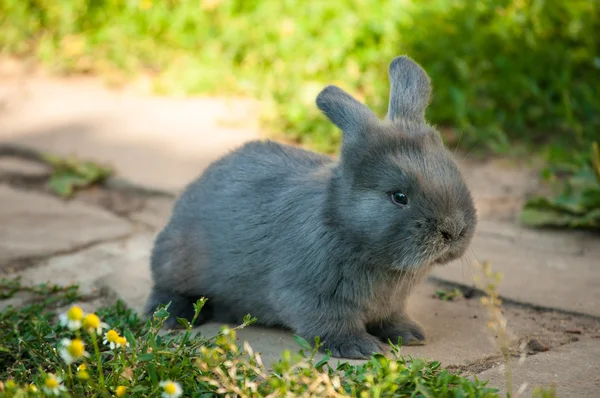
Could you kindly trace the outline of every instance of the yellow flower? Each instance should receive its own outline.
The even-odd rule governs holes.
[[[110,346],[111,349],[114,349],[116,346],[117,339],[119,339],[119,335],[115,330],[111,329],[105,333],[103,343]]]
[[[78,306],[72,306],[67,312],[60,315],[59,317],[59,321],[61,325],[66,327],[71,330],[76,330],[80,328],[82,324],[82,320],[84,317],[84,313],[82,309]]]
[[[99,317],[95,314],[92,313],[87,315],[83,318],[82,325],[85,330],[91,333],[94,331],[99,335],[102,333],[102,329],[109,326],[104,323],[102,323]]]
[[[88,380],[90,377],[88,372],[85,368],[78,370],[77,375],[78,378],[82,380]]]
[[[89,379],[89,374],[87,370],[87,366],[84,364],[80,364],[77,369],[78,371],[77,375],[79,379],[85,380]]]
[[[122,348],[123,348],[130,345],[129,344],[126,338],[124,337],[119,336],[116,341],[115,343],[117,347]]]
[[[119,337],[119,335],[115,330],[111,329],[105,335],[105,341],[112,342],[116,342],[116,341]]]
[[[177,398],[181,396],[183,392],[182,391],[181,387],[178,383],[171,381],[164,381],[160,383],[160,385],[163,389],[162,396],[162,398]]]
[[[66,389],[62,383],[62,379],[50,373],[45,380],[43,390],[49,395],[55,395],[57,396],[61,394],[61,392],[66,391]]]
[[[97,315],[92,313],[85,316],[83,320],[83,327],[87,330],[92,329],[96,329],[101,326],[100,325],[101,321]]]
[[[115,391],[115,395],[118,397],[124,397],[126,393],[126,387],[121,385],[122,386],[118,386]]]
[[[82,340],[78,339],[71,340],[69,339],[63,339],[61,342],[61,347],[59,351],[59,354],[64,361],[68,364],[70,364],[88,355],[85,350],[85,346]]]
[[[52,376],[49,376],[45,381],[45,386],[52,389],[57,387],[59,386],[59,382],[57,378]]]
[[[30,384],[28,387],[28,392],[33,393],[39,392],[38,391],[38,390],[36,386],[34,384]]]

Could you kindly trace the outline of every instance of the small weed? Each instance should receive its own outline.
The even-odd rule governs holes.
[[[76,190],[85,188],[102,183],[113,174],[113,170],[108,167],[101,165],[91,161],[85,161],[73,156],[71,157],[63,157],[48,153],[42,153],[33,149],[7,144],[0,144],[0,157],[13,157],[41,164],[47,167],[50,171],[48,186],[50,190],[62,197],[66,198],[72,196]]]
[[[506,319],[502,312],[502,301],[499,296],[497,289],[502,279],[502,274],[498,272],[494,272],[489,261],[482,264],[475,264],[480,271],[479,275],[475,275],[474,280],[478,286],[486,295],[481,298],[481,302],[488,312],[489,319],[487,327],[493,332],[496,337],[496,342],[504,360],[507,397],[511,397],[513,394],[512,369],[510,347],[511,339]]]
[[[521,385],[514,394],[512,356],[510,347],[511,343],[511,334],[508,326],[507,321],[502,312],[502,301],[499,296],[498,287],[503,277],[501,273],[493,271],[491,264],[487,261],[481,264],[478,263],[474,264],[478,272],[474,277],[474,281],[479,288],[484,292],[485,296],[481,298],[481,302],[488,313],[488,327],[493,333],[496,343],[504,361],[504,372],[506,380],[506,398],[519,397],[528,384]],[[537,386],[533,392],[533,396],[539,398],[556,398],[556,392],[554,386],[547,388]],[[522,354],[521,361],[526,358]]]
[[[49,154],[43,154],[41,158],[53,169],[49,181],[49,187],[58,195],[64,197],[70,197],[78,189],[84,188],[101,183],[113,174],[111,169],[90,161],[83,161],[75,157],[65,158]]]
[[[464,297],[464,296],[461,290],[457,288],[450,290],[437,290],[435,293],[434,297],[435,297],[443,301],[453,301]]]

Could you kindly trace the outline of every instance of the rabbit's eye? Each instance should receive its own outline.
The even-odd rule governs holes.
[[[406,195],[400,192],[392,192],[391,195],[391,201],[395,204],[400,206],[404,206],[408,204],[408,199]]]

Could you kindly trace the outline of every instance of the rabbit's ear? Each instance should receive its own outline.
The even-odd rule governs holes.
[[[389,66],[390,92],[389,106],[387,118],[392,121],[399,119],[406,119],[420,122],[424,122],[424,117],[425,111],[429,103],[431,94],[431,85],[430,80],[423,68],[410,58],[406,56],[399,56],[392,61]]]
[[[329,85],[321,91],[316,100],[317,107],[326,115],[328,119],[343,131],[343,141],[350,142],[355,141],[365,130],[368,125],[379,121],[375,114],[365,105],[361,103],[343,90],[337,86]]]

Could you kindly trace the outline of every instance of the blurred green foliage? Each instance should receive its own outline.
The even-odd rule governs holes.
[[[600,91],[596,89],[600,84],[600,5],[597,1],[523,0],[485,0],[441,1],[433,2],[420,0],[413,3],[419,4],[411,30],[410,53],[414,53],[427,68],[437,88],[431,114],[435,122],[456,126],[465,131],[468,137],[484,141],[492,149],[511,150],[509,142],[521,139],[534,143],[542,143],[556,139],[560,144],[583,143],[600,136]]]
[[[600,150],[597,143],[592,144],[592,163],[590,167],[582,167],[571,175],[569,179],[562,182],[563,187],[559,195],[552,198],[540,197],[532,199],[526,204],[521,214],[521,221],[527,225],[543,227],[580,228],[600,229]]]
[[[427,117],[442,127],[447,141],[471,152],[472,148],[510,154],[524,145],[546,155],[551,165],[587,165],[590,161],[589,143],[600,140],[600,5],[597,0],[350,0],[328,1],[274,0],[256,1],[234,0],[0,0],[0,47],[9,54],[34,55],[60,71],[134,74],[142,70],[154,73],[157,91],[170,94],[227,93],[251,95],[263,100],[265,126],[287,138],[320,150],[334,152],[341,133],[320,114],[314,104],[315,95],[327,84],[337,84],[371,106],[381,117],[386,113],[388,93],[387,68],[392,57],[406,53],[423,65],[434,83],[434,98]]]

